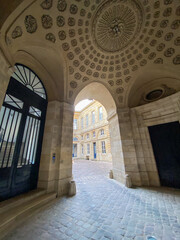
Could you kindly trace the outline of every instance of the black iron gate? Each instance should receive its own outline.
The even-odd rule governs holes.
[[[42,84],[36,75],[31,70],[26,67],[18,64],[15,72],[11,78],[6,94],[3,105],[0,112],[0,199],[1,201],[8,198],[33,189],[37,187],[38,174],[44,126],[47,104],[46,95]]]

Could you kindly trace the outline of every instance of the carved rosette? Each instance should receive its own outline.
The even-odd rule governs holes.
[[[133,41],[136,37],[140,31],[143,20],[143,13],[141,8],[139,4],[134,0],[119,0],[111,1],[109,0],[104,3],[100,5],[95,14],[93,21],[92,34],[93,32],[93,38],[97,46],[102,50],[108,52],[115,52],[123,49]]]
[[[12,38],[15,39],[19,37],[21,37],[23,32],[22,33],[22,28],[19,26],[18,26],[13,30],[12,34]]]
[[[26,29],[28,33],[32,33],[36,32],[37,28],[37,22],[35,18],[31,15],[27,15],[25,18],[24,22],[25,24]]]

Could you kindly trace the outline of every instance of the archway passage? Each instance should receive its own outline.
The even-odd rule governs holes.
[[[36,74],[28,68],[22,65],[18,64],[15,67],[15,71],[10,80],[8,87],[0,113],[0,200],[2,200],[36,188],[37,184],[39,165],[44,126],[47,104],[47,99],[45,90],[40,80]]]

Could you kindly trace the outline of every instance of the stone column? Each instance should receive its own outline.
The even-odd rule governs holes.
[[[61,107],[61,103],[57,101],[53,101],[48,103],[46,118],[44,134],[43,141],[41,156],[39,173],[38,186],[40,188],[46,189],[48,193],[49,192],[55,191],[56,175],[57,177],[58,171],[60,158],[60,154],[59,149],[60,151],[61,137],[61,121],[62,116]]]
[[[61,103],[61,120],[62,124],[61,129],[61,145],[59,150],[60,158],[56,183],[56,188],[59,196],[63,195],[68,193],[69,189],[69,183],[72,179],[72,153],[73,133],[73,124],[74,106],[64,102],[65,103]]]
[[[111,148],[112,157],[113,171],[113,178],[123,184],[125,184],[126,179],[125,178],[125,171],[124,160],[124,156],[122,146],[121,136],[120,131],[118,117],[117,113],[112,116],[108,117],[109,127],[110,136]]]
[[[13,69],[10,64],[5,57],[1,49],[0,50],[0,107],[1,109],[6,92],[9,82],[10,78],[13,73]]]
[[[67,194],[69,190],[69,183],[72,177],[72,155],[73,121],[73,117],[74,109],[73,105],[66,103],[62,103],[57,101],[53,101],[48,103],[47,113],[46,118],[45,128],[41,158],[40,166],[39,175],[38,187],[45,189],[49,192],[56,191],[59,196]]]
[[[133,185],[137,186],[141,186],[142,185],[139,170],[136,153],[135,144],[134,144],[132,128],[131,123],[130,112],[129,108],[124,108],[126,109],[118,109],[117,113],[119,122],[120,134],[122,148],[124,160],[125,173],[129,175],[131,179]]]

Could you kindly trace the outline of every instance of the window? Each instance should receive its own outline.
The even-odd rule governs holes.
[[[81,148],[81,154],[84,155],[84,147],[82,143]]]
[[[83,140],[83,135],[81,135],[81,140]]]
[[[101,136],[104,135],[104,129],[102,129],[101,128],[100,133]]]
[[[95,131],[93,131],[93,137],[97,136],[96,135]]]
[[[92,124],[96,123],[95,122],[95,111],[93,111],[92,114]]]
[[[103,111],[102,107],[99,107],[99,120],[102,120],[103,118]]]
[[[90,144],[87,144],[87,154],[90,154]]]
[[[89,124],[88,121],[89,123],[88,118],[88,113],[86,116],[86,126],[87,128]]]
[[[78,129],[77,120],[78,119],[74,119],[73,124],[73,129],[77,130]]]
[[[87,139],[89,139],[89,132],[87,135]]]
[[[83,118],[81,118],[81,129],[83,129]]]
[[[103,141],[101,142],[102,148],[102,153],[106,153],[106,150],[105,141]]]

